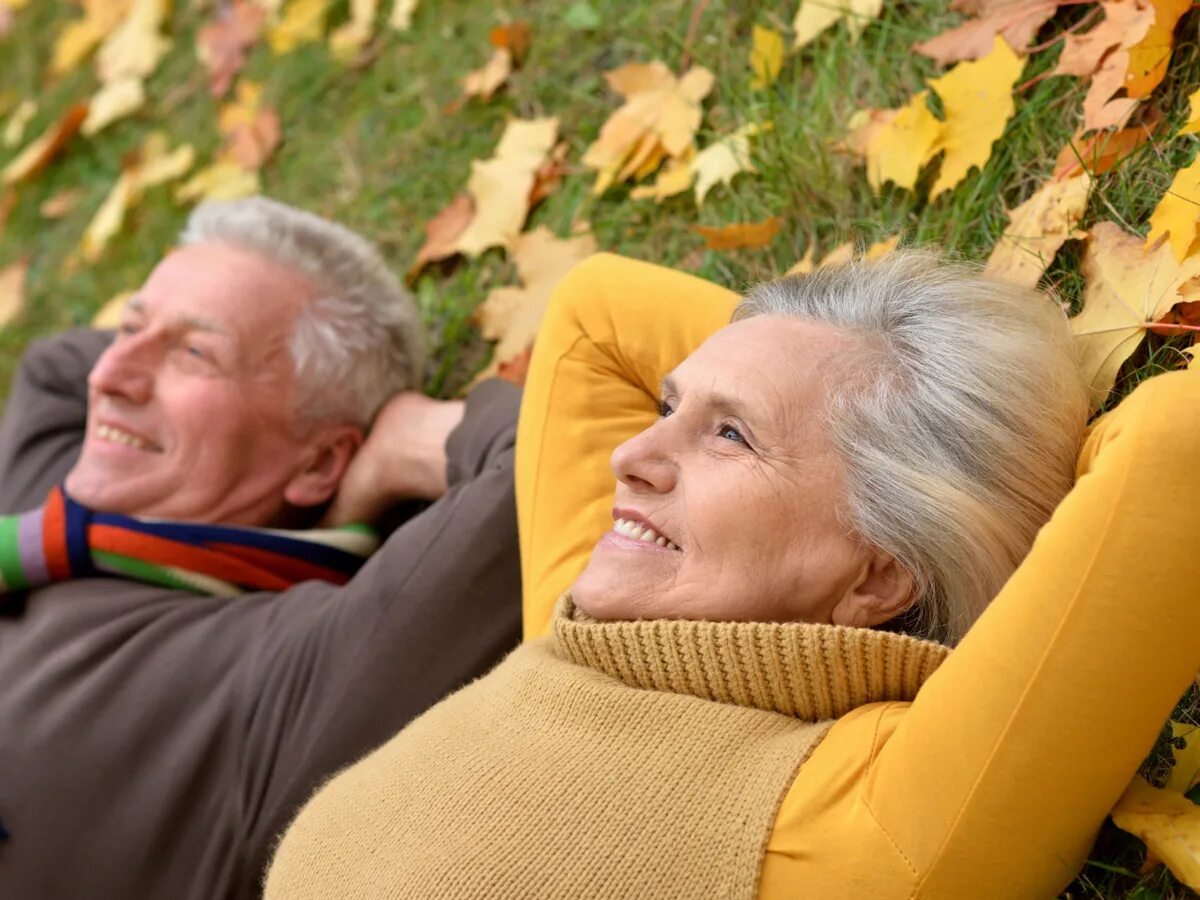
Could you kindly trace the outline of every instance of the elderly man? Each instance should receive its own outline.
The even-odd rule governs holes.
[[[255,898],[273,841],[322,779],[374,747],[446,693],[486,670],[516,642],[519,629],[519,582],[511,469],[518,397],[512,385],[488,381],[463,402],[434,402],[412,391],[422,365],[415,309],[369,243],[337,225],[269,200],[201,206],[190,219],[180,247],[165,258],[129,303],[117,336],[81,330],[32,346],[16,377],[0,436],[0,530],[0,747],[0,899]],[[407,499],[436,501],[395,530],[355,575],[373,540],[361,525]]]

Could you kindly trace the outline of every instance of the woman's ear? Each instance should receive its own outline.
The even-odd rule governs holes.
[[[302,466],[285,487],[283,495],[289,504],[299,507],[311,507],[324,503],[335,494],[351,461],[364,442],[363,429],[353,425],[332,425],[318,428],[308,439],[309,446],[302,458]]]
[[[871,627],[882,624],[905,612],[916,600],[916,583],[911,573],[892,556],[881,551],[875,551],[868,556],[853,583],[831,612],[832,624],[854,627]]]

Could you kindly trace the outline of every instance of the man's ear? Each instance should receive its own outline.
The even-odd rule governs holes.
[[[871,627],[882,624],[905,612],[915,600],[916,584],[912,574],[889,554],[873,550],[864,562],[856,578],[831,613],[832,624],[854,627]]]
[[[288,503],[297,507],[313,507],[328,501],[336,492],[351,461],[363,443],[364,435],[361,428],[352,424],[319,426],[307,439],[307,447],[301,458],[301,467],[284,488],[284,497]]]

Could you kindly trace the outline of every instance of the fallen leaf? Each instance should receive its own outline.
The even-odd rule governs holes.
[[[475,211],[474,202],[469,194],[461,193],[450,204],[425,224],[426,239],[407,275],[410,283],[428,263],[447,258],[458,253],[458,239],[474,217]]]
[[[51,220],[63,218],[73,210],[83,195],[83,190],[79,188],[69,188],[60,191],[40,204],[39,211],[42,217]]]
[[[352,62],[361,50],[370,40],[374,31],[374,23],[378,9],[378,0],[350,0],[350,19],[331,34],[329,40],[331,55],[336,59],[344,63]]]
[[[127,16],[104,40],[97,51],[96,70],[101,82],[106,83],[128,77],[145,78],[153,73],[158,64],[170,49],[171,41],[160,33],[169,10],[170,0],[132,0]]]
[[[1163,861],[1177,879],[1193,889],[1200,888],[1200,808],[1178,792],[1155,788],[1139,776],[1135,776],[1111,813],[1114,824],[1141,839],[1146,845],[1147,851]]]
[[[463,94],[468,97],[477,97],[485,101],[490,99],[499,88],[507,80],[513,69],[512,55],[508,49],[498,48],[493,50],[492,56],[484,66],[468,73],[463,80]]]
[[[857,245],[853,240],[840,244],[826,254],[818,263],[814,264],[815,245],[810,242],[804,257],[785,272],[785,275],[810,273],[817,269],[846,264],[858,257],[870,261],[881,259],[891,254],[898,246],[900,235],[895,235],[874,243],[861,253],[857,253]]]
[[[70,108],[59,120],[25,148],[21,153],[10,162],[0,175],[0,182],[7,185],[15,184],[32,178],[45,168],[67,145],[78,131],[87,114],[87,105],[79,104]]]
[[[691,227],[703,237],[707,248],[714,250],[724,250],[742,248],[760,248],[770,243],[780,230],[782,220],[778,217],[771,217],[763,221],[734,223],[715,227],[696,225]]]
[[[856,110],[847,121],[845,138],[833,146],[840,152],[847,152],[855,156],[865,159],[871,140],[885,127],[895,119],[898,111],[894,109],[881,109],[866,108]],[[922,91],[922,96],[928,95]]]
[[[116,329],[121,325],[126,304],[135,292],[131,290],[124,290],[115,295],[100,308],[93,317],[90,324],[94,329]]]
[[[630,198],[635,200],[646,199],[653,199],[658,202],[688,190],[691,186],[696,174],[693,164],[696,154],[690,147],[688,151],[678,158],[669,159],[659,172],[653,184],[636,187],[630,193]]]
[[[86,136],[92,136],[110,124],[135,112],[145,105],[146,97],[142,80],[136,77],[127,77],[104,84],[98,92],[89,100],[87,115],[79,129]]]
[[[1085,173],[1069,179],[1050,179],[1024,202],[1009,212],[1009,224],[995,246],[987,262],[986,274],[1033,289],[1066,239],[1083,236],[1075,229],[1086,208],[1092,180]]]
[[[168,150],[168,139],[163,132],[152,132],[144,140],[138,150],[126,160],[121,174],[86,228],[80,246],[79,254],[85,262],[94,263],[101,257],[108,243],[121,229],[128,209],[137,202],[146,190],[157,185],[182,177],[194,164],[194,150],[189,144],[183,144],[173,150]]]
[[[1086,282],[1083,309],[1069,321],[1079,353],[1081,368],[1092,386],[1097,404],[1103,400],[1111,389],[1121,366],[1139,345],[1147,328],[1164,319],[1179,300],[1178,288],[1200,272],[1200,256],[1190,258],[1180,265],[1165,242],[1148,249],[1141,237],[1126,233],[1113,223],[1101,222],[1091,228],[1082,268]]]
[[[877,242],[869,246],[863,257],[868,261],[874,261],[885,257],[893,253],[899,244],[900,235],[893,235],[893,236]]]
[[[1155,112],[1140,125],[1113,132],[1103,132],[1083,138],[1077,135],[1060,151],[1052,175],[1056,178],[1068,178],[1085,171],[1094,176],[1108,172],[1150,140],[1161,119],[1161,114]]]
[[[710,189],[719,183],[730,185],[734,176],[742,172],[753,173],[757,171],[750,162],[750,138],[763,130],[757,124],[751,123],[740,128],[732,134],[713,143],[697,154],[691,165],[692,171],[696,174],[695,193],[696,204],[700,207]]]
[[[750,57],[750,66],[753,73],[752,88],[759,90],[773,84],[782,69],[784,54],[784,44],[782,35],[773,29],[755,25],[753,29],[753,41]]]
[[[599,135],[583,156],[583,164],[598,172],[592,194],[600,195],[616,182],[652,172],[648,162],[657,159],[659,163],[669,157],[679,158],[691,148],[702,117],[701,102],[713,88],[714,78],[710,70],[695,65],[681,78],[677,79],[661,61],[646,64],[630,64],[604,75],[613,89],[627,100],[603,125]]]
[[[812,42],[816,37],[842,19],[853,41],[869,23],[878,17],[883,8],[883,0],[802,0],[793,20],[794,39],[793,48],[798,49]]]
[[[1106,56],[1113,50],[1122,46],[1129,47],[1139,42],[1154,22],[1155,14],[1147,0],[1101,0],[1098,7],[1104,11],[1104,18],[1087,32],[1066,34],[1062,51],[1052,74],[1090,77],[1097,72]]]
[[[223,105],[218,114],[218,130],[227,138],[221,156],[232,160],[247,170],[259,169],[278,147],[281,139],[280,119],[276,110],[262,101],[262,86],[249,80],[242,80],[237,87],[234,100]]]
[[[914,44],[914,49],[943,65],[983,57],[991,52],[997,35],[1001,36],[1014,49],[1021,53],[1028,46],[1041,26],[1055,14],[1058,4],[1055,0],[984,0],[977,5],[977,17],[927,40]]]
[[[36,114],[38,108],[35,101],[24,98],[13,112],[5,126],[3,137],[3,145],[9,148],[17,146],[20,142],[29,123]]]
[[[407,31],[411,28],[413,15],[418,4],[418,0],[395,0],[389,20],[389,26],[398,31]]]
[[[856,246],[853,241],[848,241],[837,246],[821,259],[816,268],[824,268],[830,266],[844,265],[854,260]]]
[[[945,113],[943,127],[929,151],[930,158],[944,150],[945,154],[938,177],[930,191],[931,200],[957,185],[973,167],[983,168],[991,155],[993,145],[1000,137],[1015,108],[1012,96],[1012,89],[1023,67],[1023,60],[997,35],[992,53],[976,61],[959,63],[945,75],[927,82],[941,99]]]
[[[260,38],[267,16],[267,9],[244,0],[232,0],[221,4],[213,21],[201,28],[197,37],[197,54],[208,74],[210,93],[215,98],[224,97],[245,65],[249,50]]]
[[[84,18],[66,22],[56,39],[50,65],[50,75],[58,76],[75,69],[123,20],[131,4],[131,0],[83,0]]]
[[[921,167],[934,155],[934,147],[942,133],[943,125],[929,110],[926,101],[929,92],[921,91],[913,96],[908,104],[894,111],[895,115],[873,128],[867,140],[865,150],[867,180],[878,194],[889,181],[902,188],[914,190]]]
[[[1129,62],[1129,50],[1118,49],[1107,56],[1098,71],[1092,78],[1083,105],[1085,130],[1096,130],[1122,127],[1139,104],[1139,100],[1125,96],[1115,96],[1124,86],[1128,76]]]
[[[255,195],[261,192],[261,184],[257,170],[247,170],[229,159],[220,159],[195,173],[175,191],[175,202],[230,200]]]
[[[280,55],[291,52],[303,44],[320,41],[324,33],[325,19],[331,0],[291,0],[279,22],[267,32],[268,43],[274,53]]]
[[[1172,719],[1169,723],[1172,733],[1172,751],[1173,765],[1165,789],[1186,794],[1200,779],[1200,727],[1194,724],[1177,722]]]
[[[509,24],[496,26],[490,30],[489,39],[494,48],[508,50],[511,55],[513,64],[518,67],[524,64],[532,42],[532,31],[528,22],[518,21]]]
[[[1146,241],[1149,246],[1165,235],[1168,239],[1176,259],[1182,261],[1192,253],[1197,236],[1197,226],[1200,221],[1200,155],[1190,165],[1177,171],[1170,186],[1160,200],[1150,217],[1150,228]]]
[[[0,4],[0,41],[5,40],[11,33],[15,22],[15,18],[11,7]]]
[[[815,268],[814,262],[815,244],[810,241],[807,248],[804,256],[784,273],[785,276],[800,274],[810,274]]]
[[[499,364],[496,373],[496,377],[510,382],[520,387],[524,385],[527,378],[529,366],[532,358],[532,343],[526,349],[516,356]]]
[[[509,122],[492,158],[473,162],[468,188],[474,202],[475,217],[459,237],[457,249],[468,256],[476,256],[493,246],[514,247],[529,211],[529,199],[536,172],[556,143],[558,131],[558,118],[550,117],[532,120],[513,120]]]
[[[497,288],[491,291],[475,313],[475,320],[484,338],[497,341],[491,364],[480,373],[477,380],[489,377],[497,372],[501,364],[512,361],[524,353],[534,340],[553,291],[563,276],[580,261],[596,252],[595,238],[588,233],[565,239],[558,239],[543,225],[516,239],[511,254],[522,286]]]
[[[28,261],[19,261],[0,270],[0,328],[7,326],[24,310],[25,302],[25,291],[28,268]]]
[[[1154,23],[1137,43],[1130,47],[1129,67],[1125,84],[1127,97],[1140,99],[1150,94],[1165,76],[1173,47],[1173,32],[1180,18],[1191,6],[1190,0],[1149,0],[1155,11]]]
[[[8,221],[15,206],[17,198],[17,192],[15,188],[11,187],[7,187],[0,195],[0,238],[2,238],[7,226]]]
[[[1200,131],[1200,88],[1189,96],[1189,113],[1188,120],[1179,130],[1177,134],[1195,133]]]
[[[549,155],[534,173],[534,183],[530,190],[529,205],[531,209],[544,199],[556,191],[567,173],[566,156],[569,150],[569,145],[563,140],[557,144]]]

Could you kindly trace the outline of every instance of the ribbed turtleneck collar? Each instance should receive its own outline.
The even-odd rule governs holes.
[[[576,608],[567,593],[559,601],[552,620],[557,649],[570,661],[602,672],[637,688],[665,691],[780,713],[807,721],[833,720],[864,704],[880,701],[909,701],[951,651],[941,644],[896,633],[823,624],[715,622],[679,620],[595,621]]]

